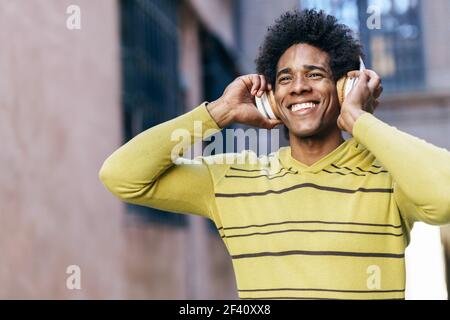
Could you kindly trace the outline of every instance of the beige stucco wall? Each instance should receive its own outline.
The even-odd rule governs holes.
[[[202,0],[187,0],[193,12],[209,30],[218,36],[224,43],[226,47],[234,48],[235,44],[233,29],[233,20],[231,15],[233,8],[233,0],[210,0],[206,1]]]
[[[104,188],[98,178],[98,171],[106,157],[119,147],[122,141],[120,44],[119,27],[119,2],[111,0],[46,0],[42,2],[0,0],[0,135],[2,146],[0,161],[4,167],[0,176],[0,298],[33,298],[80,299],[133,298],[137,299],[232,298],[236,296],[234,279],[230,259],[220,238],[208,229],[204,220],[191,220],[190,227],[176,227],[152,223],[145,223],[126,213],[124,205]],[[193,105],[202,98],[198,30],[198,17],[192,9],[186,34],[180,33],[180,47],[185,47],[184,70],[191,83],[188,100]],[[81,8],[81,30],[67,30],[66,25],[66,8],[75,3]],[[81,290],[67,290],[66,285],[66,267],[77,264],[81,269]],[[231,14],[218,7],[222,14]]]
[[[109,195],[98,182],[98,170],[105,157],[120,141],[120,86],[117,6],[113,0],[76,0],[82,11],[82,29],[70,31],[66,27],[66,7],[74,2],[65,0],[25,1],[0,0],[0,139],[2,146],[0,158],[3,168],[0,175],[0,298],[111,298],[122,297],[124,292],[124,271],[121,264],[123,244],[122,223],[122,206]],[[81,267],[81,290],[67,290],[66,285],[66,267],[73,264]]]
[[[242,39],[242,52],[240,56],[243,65],[247,67],[246,73],[255,73],[255,65],[254,61],[258,55],[259,49],[263,42],[269,26],[273,25],[276,19],[278,19],[281,15],[287,11],[299,8],[300,1],[296,0],[280,0],[276,1],[270,0],[243,0],[241,3],[241,7],[243,19],[241,23],[242,27],[241,35]]]

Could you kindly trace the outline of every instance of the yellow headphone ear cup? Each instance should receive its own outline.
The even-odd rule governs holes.
[[[348,79],[347,76],[343,76],[337,81],[336,85],[338,97],[339,102],[341,107],[345,97],[345,90],[346,84]]]
[[[278,119],[280,119],[280,115],[277,103],[276,103],[273,91],[271,90],[269,90],[267,95],[268,97],[269,102],[271,107],[274,114],[277,118]]]

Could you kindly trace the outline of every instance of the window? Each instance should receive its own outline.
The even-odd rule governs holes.
[[[353,31],[358,32],[359,30],[358,5],[359,1],[355,0],[302,0],[301,3],[302,7],[307,8],[315,8],[323,10],[328,14],[330,14],[334,16],[343,23],[349,26]]]
[[[378,72],[383,80],[383,85],[386,93],[395,93],[423,89],[425,84],[425,74],[420,13],[421,11],[421,0],[301,0],[301,7],[322,9],[328,13],[334,15],[343,23],[352,28],[358,35],[364,47],[366,56],[366,65]],[[367,13],[368,6],[377,6],[381,13],[381,29],[367,29],[367,20],[373,12]]]
[[[178,59],[177,0],[121,0],[122,75],[122,95],[124,127],[124,138],[126,142],[139,133],[162,122],[172,119],[183,112],[181,93],[178,76]],[[140,216],[145,221],[153,221],[181,225],[186,224],[186,216],[165,212],[141,206],[128,205],[129,212]]]

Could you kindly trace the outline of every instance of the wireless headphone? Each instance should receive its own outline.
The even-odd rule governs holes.
[[[255,96],[255,100],[257,108],[262,115],[267,118],[272,119],[279,119],[279,113],[278,106],[275,100],[272,89],[271,91],[266,92],[260,97]],[[355,85],[357,82],[357,78],[351,78],[344,76],[337,81],[336,86],[340,105],[342,105],[344,99]],[[365,66],[363,61],[360,56],[360,67],[359,71],[361,72],[365,70]]]

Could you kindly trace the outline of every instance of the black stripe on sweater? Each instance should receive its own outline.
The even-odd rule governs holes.
[[[385,224],[370,223],[354,222],[338,222],[334,221],[312,220],[293,220],[291,221],[287,221],[277,222],[262,224],[256,224],[244,226],[225,227],[224,230],[241,229],[249,228],[254,227],[262,227],[274,225],[291,224],[325,224],[348,225],[370,226],[379,227],[386,227],[401,228],[401,225]]]
[[[385,258],[392,258],[399,259],[404,258],[404,254],[386,253],[381,253],[359,252],[352,252],[330,251],[317,251],[295,250],[289,250],[291,251],[271,252],[262,252],[250,253],[244,254],[232,255],[232,259],[256,258],[263,257],[274,257],[294,255],[302,255],[325,256],[336,256],[359,257]]]
[[[259,292],[282,291],[308,291],[329,292],[352,293],[393,293],[397,292],[400,293],[405,292],[405,289],[382,290],[351,290],[347,289],[343,290],[333,289],[311,288],[271,288],[267,289],[249,289],[241,290],[243,289],[238,289],[239,292]]]
[[[302,183],[286,188],[278,190],[268,190],[261,192],[235,193],[216,193],[215,196],[222,198],[248,197],[255,196],[264,196],[270,194],[280,194],[294,190],[302,188],[313,188],[319,190],[334,192],[352,194],[357,192],[370,193],[393,193],[393,188],[363,188],[361,187],[357,189],[348,189],[317,185],[312,183]]]
[[[369,232],[361,231],[339,230],[328,230],[324,229],[320,230],[302,229],[289,229],[287,230],[281,230],[265,232],[257,232],[245,234],[231,235],[226,236],[226,238],[230,238],[245,237],[259,235],[266,235],[283,233],[294,232],[306,232],[315,233],[319,232],[326,233],[336,233],[357,234],[372,235],[389,236],[393,236],[398,237],[403,236],[403,233],[398,234],[385,232]]]

